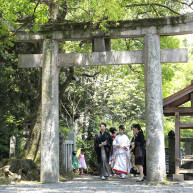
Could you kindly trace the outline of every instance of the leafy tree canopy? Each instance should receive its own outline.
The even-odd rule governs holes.
[[[29,120],[37,109],[34,107],[39,104],[41,93],[41,75],[40,70],[28,69],[17,69],[18,53],[41,53],[41,45],[35,44],[23,44],[19,45],[15,43],[16,39],[15,32],[11,32],[11,28],[18,30],[22,27],[26,28],[26,32],[30,30],[39,31],[41,24],[56,22],[85,22],[100,23],[101,29],[106,30],[108,27],[108,21],[115,21],[119,26],[119,20],[138,19],[143,18],[162,17],[182,14],[190,12],[193,7],[193,1],[187,0],[91,0],[0,0],[0,97],[1,115],[0,119],[1,123],[0,130],[2,136],[0,142],[1,155],[7,156],[9,142],[9,138],[13,133],[21,137],[24,121]],[[88,67],[61,69],[60,78],[60,129],[66,131],[64,128],[76,129],[74,126],[78,119],[78,129],[87,137],[92,137],[98,128],[98,124],[102,121],[117,127],[121,122],[129,127],[133,122],[138,121],[144,126],[144,82],[143,65],[113,66]],[[164,98],[183,88],[189,84],[192,78],[191,63],[187,65],[181,64],[162,64],[163,79],[163,96]],[[117,39],[111,41],[112,46],[112,50],[143,50],[143,38],[127,39]],[[92,52],[91,42],[85,41],[77,41],[59,45],[61,49],[69,53],[75,52],[79,53],[84,52]],[[177,48],[181,46],[178,38],[172,37],[161,37],[161,49],[173,48]],[[168,118],[164,121],[166,134],[173,127],[172,118]],[[59,7],[59,13],[56,21],[53,21],[51,15],[56,3]],[[190,56],[193,52],[193,49],[190,49]],[[184,40],[184,46],[188,41]]]

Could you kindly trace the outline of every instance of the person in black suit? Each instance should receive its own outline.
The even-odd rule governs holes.
[[[135,176],[139,174],[139,173],[135,165],[135,157],[134,146],[135,142],[136,130],[135,132],[132,126],[133,134],[133,136],[131,140],[130,150],[131,158],[131,167],[132,165],[130,172],[132,175],[133,176]]]
[[[133,128],[136,133],[135,139],[134,142],[134,154],[136,154],[136,147],[139,146],[140,146],[140,148],[142,152],[142,156],[140,158],[136,158],[136,155],[135,158],[135,164],[138,169],[140,173],[140,177],[138,181],[137,179],[137,182],[143,182],[145,180],[143,172],[143,170],[144,160],[145,152],[144,141],[145,143],[143,131],[142,132],[141,127],[139,124],[135,124],[134,123]]]
[[[144,158],[143,171],[145,179],[146,177],[146,140],[144,140],[145,153]]]
[[[99,171],[101,176],[101,179],[104,180],[110,175],[109,172],[109,155],[110,153],[113,140],[111,136],[107,131],[106,133],[106,125],[105,123],[101,123],[100,126],[100,132],[95,135],[94,143],[95,145],[95,150],[97,155],[99,167]]]

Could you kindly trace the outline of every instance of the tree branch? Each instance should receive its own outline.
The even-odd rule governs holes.
[[[16,33],[21,29],[28,24],[33,21],[34,17],[34,15],[38,6],[40,2],[40,0],[37,1],[39,2],[37,2],[32,15],[30,19],[28,16],[26,19],[25,17],[25,20],[28,19],[28,21],[24,22],[21,26],[14,31],[14,33],[10,34],[12,35],[2,37],[0,40],[4,41],[7,37],[8,38],[15,36]]]
[[[133,69],[131,64],[128,64],[128,66],[132,72],[133,71],[135,73],[136,73],[140,74],[141,72],[134,69]]]
[[[100,73],[102,72],[100,71],[97,72],[93,75],[88,74],[84,73],[80,76],[90,77],[94,77]]]
[[[187,6],[191,9],[193,9],[191,6],[193,5],[193,1],[189,4],[185,2],[179,2],[182,4]]]
[[[151,6],[158,17],[160,16],[160,15],[153,5],[151,5]]]
[[[126,5],[125,7],[129,8],[134,7],[150,6],[157,6],[165,8],[174,13],[178,15],[182,15],[181,14],[175,11],[169,7],[168,6],[156,3],[145,3],[143,4],[136,4]]]
[[[147,14],[153,12],[151,11],[147,11],[145,12],[141,12],[137,13],[136,19],[138,19],[138,16],[141,15],[145,15],[149,17],[151,17]]]
[[[65,110],[68,115],[68,116],[72,118],[70,114],[63,103],[61,99],[60,102],[62,106]]]
[[[63,85],[61,85],[59,89],[61,94],[60,96],[62,97],[62,95],[65,91],[66,89],[72,81],[73,79],[74,81],[74,68],[72,67],[69,68],[69,73],[67,78],[66,79],[66,80]]]

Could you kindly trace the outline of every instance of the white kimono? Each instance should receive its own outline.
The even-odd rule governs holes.
[[[126,176],[129,171],[130,173],[130,151],[129,149],[130,145],[130,141],[126,135],[124,134],[122,135],[117,135],[114,141],[113,142],[113,146],[114,146],[116,150],[115,153],[115,157],[113,170],[118,173],[126,174]],[[127,150],[123,149],[124,146],[125,148],[126,146]],[[118,149],[117,145],[121,145],[120,146]]]

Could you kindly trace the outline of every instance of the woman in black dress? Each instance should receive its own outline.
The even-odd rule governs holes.
[[[138,181],[137,179],[137,182],[141,182],[144,181],[145,177],[144,179],[143,169],[144,161],[145,152],[144,141],[145,143],[144,138],[143,131],[142,131],[140,126],[139,124],[135,124],[134,126],[133,124],[133,128],[136,133],[135,139],[134,143],[135,143],[134,149],[134,153],[136,153],[136,147],[139,146],[140,146],[140,148],[142,152],[142,157],[138,158],[135,158],[135,164],[138,169],[140,173],[140,177]]]

